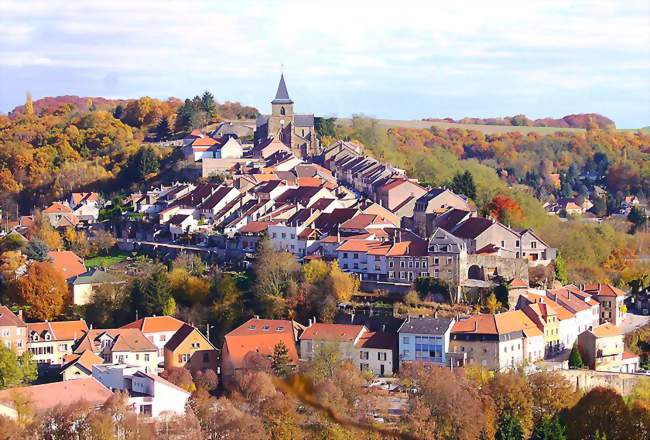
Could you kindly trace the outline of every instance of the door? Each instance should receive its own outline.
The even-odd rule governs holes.
[[[384,376],[385,372],[385,369],[384,364],[381,364],[380,367],[380,376]]]

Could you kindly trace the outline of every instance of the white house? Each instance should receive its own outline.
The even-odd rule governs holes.
[[[122,328],[132,328],[139,329],[157,348],[158,365],[164,364],[164,349],[165,345],[172,337],[184,324],[184,322],[173,317],[169,316],[154,316],[141,318],[135,321],[122,326]]]
[[[124,365],[103,365],[93,365],[93,377],[109,389],[126,391],[129,396],[128,402],[135,412],[141,415],[156,418],[166,415],[184,415],[186,402],[190,396],[189,392],[171,383],[157,375],[145,372],[139,367]]]

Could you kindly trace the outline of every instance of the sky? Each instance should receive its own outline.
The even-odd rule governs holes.
[[[60,1],[0,0],[0,113],[23,103],[28,90],[35,98],[68,94],[120,98],[147,96],[187,98],[209,89],[219,101],[238,101],[268,112],[282,70],[297,112],[343,117],[358,114],[393,119],[488,117],[524,114],[532,118],[591,112],[607,115],[623,128],[650,126],[650,0],[474,1],[298,1],[146,0]]]

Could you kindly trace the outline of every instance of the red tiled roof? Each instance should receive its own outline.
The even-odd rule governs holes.
[[[11,326],[22,327],[26,326],[25,322],[16,315],[8,308],[6,306],[0,305],[0,326]]]
[[[419,241],[405,241],[399,242],[394,244],[387,253],[387,256],[428,256],[428,247],[426,242],[417,240]]]
[[[305,329],[299,340],[321,340],[328,341],[349,342],[354,341],[364,328],[362,325],[336,324],[316,323]]]
[[[138,329],[134,328],[120,328],[116,329],[95,329],[89,330],[83,338],[79,342],[73,353],[80,353],[89,349],[95,352],[99,352],[101,348],[96,340],[100,336],[105,333],[111,337],[114,341],[112,351],[122,352],[157,351],[157,347]]]
[[[337,251],[348,252],[367,252],[373,248],[381,245],[381,242],[373,240],[352,239],[346,241],[337,248]]]
[[[594,327],[591,331],[595,336],[599,338],[603,337],[620,336],[624,334],[621,328],[612,324],[608,322],[596,327]]]
[[[625,292],[609,284],[586,284],[583,290],[588,293],[601,296],[613,297],[624,296]]]
[[[74,204],[77,205],[83,202],[98,202],[99,200],[99,196],[97,193],[93,192],[75,192],[73,193],[72,194],[72,199]]]
[[[195,139],[192,143],[192,147],[209,147],[214,145],[218,143],[217,141],[209,137],[202,137],[204,138],[199,138]]]
[[[83,260],[72,251],[50,251],[47,255],[56,269],[63,273],[64,277],[67,279],[77,276],[87,271],[85,266]]]
[[[92,366],[94,365],[103,364],[103,359],[89,350],[85,350],[80,354],[71,354],[65,356],[63,364],[61,368],[62,371],[68,368],[73,365],[78,364],[91,373],[92,373]]]
[[[397,340],[397,333],[392,333],[377,331],[379,332],[367,332],[362,335],[356,343],[356,347],[360,348],[379,349],[392,349],[396,346]]]
[[[242,233],[260,233],[267,230],[269,226],[274,224],[277,222],[259,221],[253,221],[248,223],[238,230]]]

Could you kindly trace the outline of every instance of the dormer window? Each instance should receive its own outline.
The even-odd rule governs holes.
[[[270,327],[271,326],[265,325],[264,325],[262,329],[264,331],[269,331]]]
[[[276,329],[276,331],[283,331],[284,329],[284,327],[282,326],[278,326]]]
[[[32,340],[35,341],[39,341],[39,335],[36,333],[35,332],[32,336]]]
[[[44,338],[46,341],[50,341],[51,339],[51,335],[48,333],[46,333],[44,337]]]
[[[250,325],[249,328],[249,330],[255,330],[256,328],[256,326],[254,325]]]

